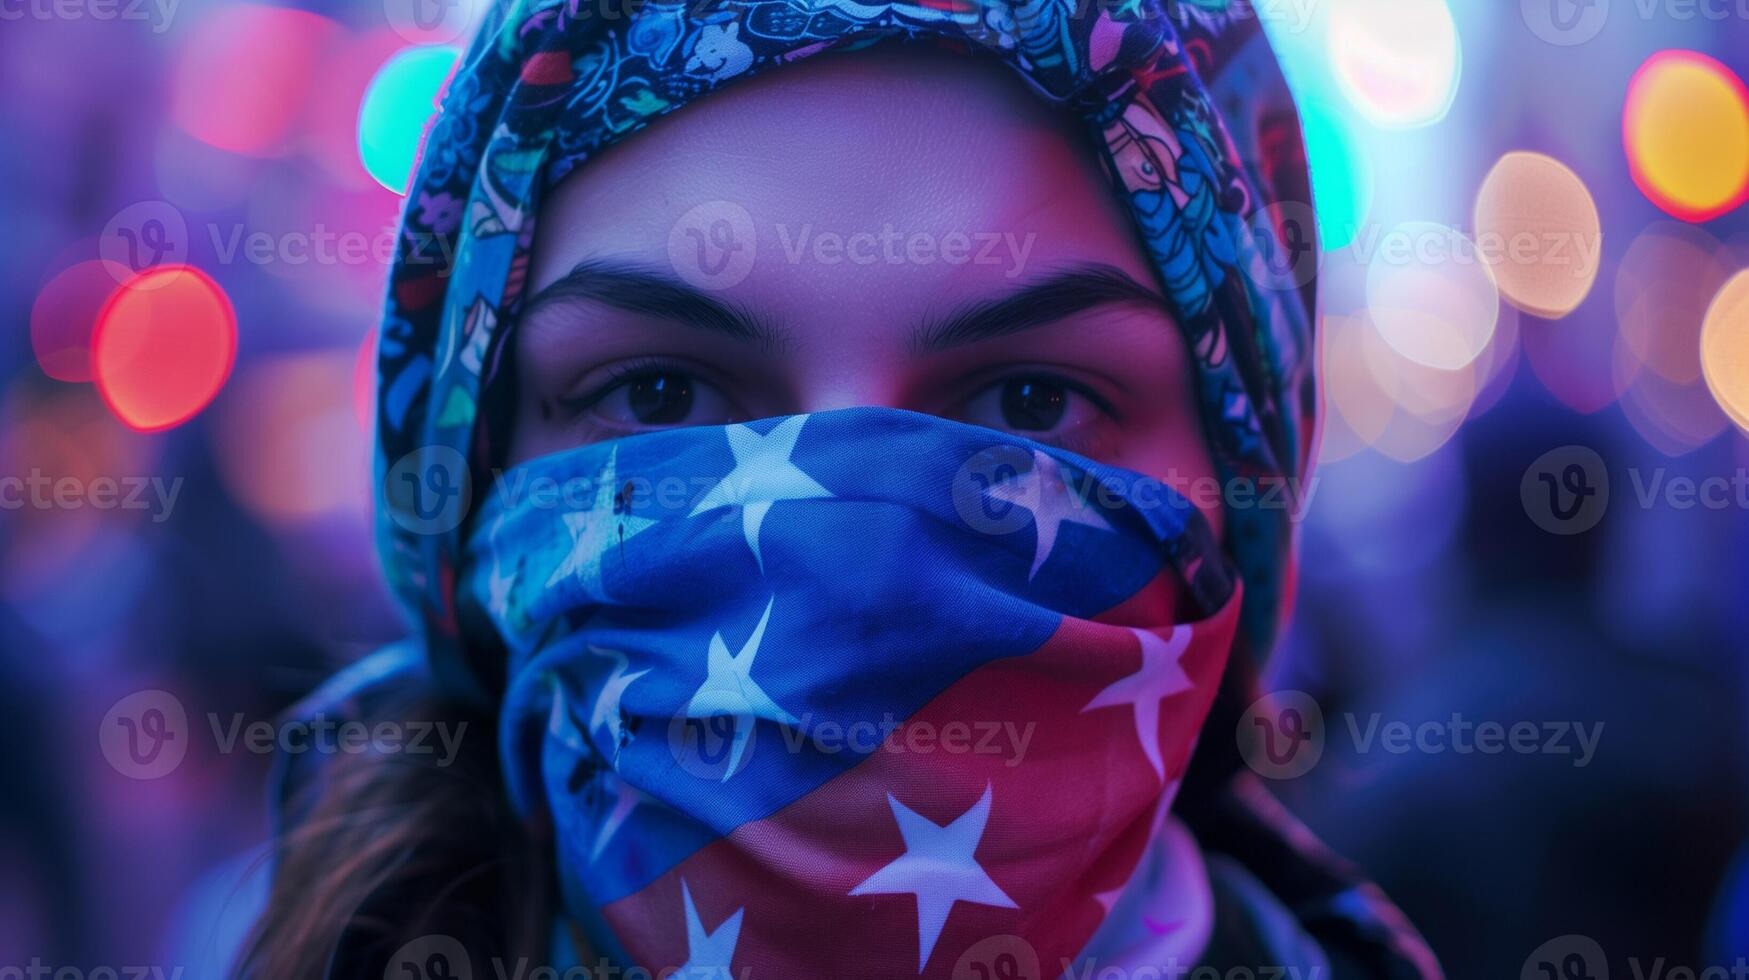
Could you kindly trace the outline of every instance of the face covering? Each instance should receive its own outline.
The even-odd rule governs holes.
[[[1192,355],[1195,392],[1212,456],[1221,480],[1269,494],[1279,481],[1306,475],[1314,411],[1312,290],[1286,287],[1266,267],[1284,240],[1315,241],[1315,228],[1277,229],[1284,204],[1311,199],[1295,107],[1263,30],[1264,17],[1243,0],[1160,0],[1087,6],[981,0],[959,3],[863,3],[744,0],[719,4],[641,3],[612,18],[577,0],[507,0],[495,6],[450,83],[410,189],[380,337],[379,476],[419,454],[459,454],[479,488],[509,434],[492,401],[528,285],[530,250],[542,200],[554,185],[620,140],[728,86],[799,61],[880,44],[916,44],[986,60],[1012,72],[1080,127],[1131,216]],[[503,663],[458,620],[455,589],[463,546],[459,525],[438,529],[385,493],[378,539],[390,583],[418,621],[420,636],[444,690],[484,705],[495,705],[503,691]],[[1287,507],[1235,507],[1226,514],[1226,550],[1246,583],[1242,621],[1250,673],[1261,668],[1291,591],[1291,512]]]
[[[1240,589],[1200,512],[1160,481],[987,429],[891,409],[850,409],[721,427],[661,431],[562,452],[507,471],[487,496],[465,568],[468,600],[489,616],[510,651],[502,757],[516,805],[551,815],[566,909],[614,963],[694,977],[956,977],[998,943],[1051,965],[1081,951],[1157,832],[1206,716],[1234,639]]]
[[[489,483],[510,431],[503,395],[542,201],[555,184],[617,142],[720,89],[809,58],[880,44],[919,44],[998,62],[1082,127],[1132,217],[1192,354],[1195,393],[1218,477],[1242,488],[1307,475],[1316,411],[1313,288],[1270,288],[1266,262],[1288,241],[1315,243],[1315,228],[1280,226],[1311,193],[1297,114],[1263,29],[1266,11],[1244,0],[1149,0],[1120,4],[803,2],[635,3],[614,12],[576,0],[498,0],[456,69],[410,185],[378,340],[378,543],[388,581],[416,624],[414,640],[334,679],[308,706],[351,706],[413,683],[503,714],[505,776],[525,812],[550,814],[569,913],[607,953],[626,963],[770,965],[755,976],[945,975],[970,955],[967,976],[1006,980],[1013,961],[966,947],[973,936],[1017,937],[1050,963],[1088,931],[1164,807],[1216,673],[1225,630],[1239,620],[1224,686],[1242,692],[1262,669],[1292,592],[1292,523],[1288,508],[1232,507],[1220,555],[1196,516],[1146,502],[1029,514],[1026,493],[1106,470],[1013,439],[1006,470],[978,470],[992,495],[967,498],[1005,516],[987,535],[945,495],[957,470],[935,458],[1004,442],[931,423],[808,421],[637,437],[522,466]],[[1409,928],[1264,798],[1215,772],[1184,815],[1204,845],[1245,859],[1241,920],[1272,939],[1308,934],[1368,961],[1342,976],[1437,976]],[[916,751],[911,730],[957,745],[956,721],[1037,725],[1014,767],[975,752]],[[411,467],[438,497],[474,500],[433,523],[406,489]],[[663,474],[702,484],[671,503],[621,490]],[[771,453],[770,483],[724,481],[764,447]],[[307,755],[284,767],[281,801],[318,778]],[[536,475],[565,484],[613,477],[540,507]],[[906,752],[870,750],[866,721],[880,734]],[[1266,964],[1260,939],[1232,962]],[[1176,675],[1158,666],[1186,635]],[[494,502],[520,476],[529,495]]]

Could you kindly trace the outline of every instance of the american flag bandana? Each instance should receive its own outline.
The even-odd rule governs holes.
[[[992,430],[888,408],[857,408],[741,424],[654,432],[548,455],[498,475],[468,539],[462,591],[466,614],[489,617],[509,654],[502,724],[503,763],[516,807],[551,818],[565,908],[598,953],[619,965],[692,978],[977,976],[1019,954],[1058,972],[1084,948],[1162,825],[1233,646],[1241,589],[1201,513],[1161,481]]]

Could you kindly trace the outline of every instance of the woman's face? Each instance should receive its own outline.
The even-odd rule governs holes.
[[[511,460],[646,431],[858,406],[900,407],[1015,433],[1169,481],[1212,480],[1181,333],[1166,308],[1128,218],[1070,123],[1000,67],[940,53],[884,50],[810,61],[749,80],[664,119],[594,160],[561,184],[543,207],[533,257],[531,299],[517,332],[518,401]]]

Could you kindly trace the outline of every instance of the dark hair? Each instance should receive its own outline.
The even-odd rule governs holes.
[[[474,975],[487,975],[489,961],[545,963],[551,937],[552,871],[544,832],[530,831],[511,809],[500,777],[494,720],[480,711],[444,700],[424,684],[399,684],[361,711],[364,724],[432,722],[465,732],[451,761],[423,753],[340,753],[324,759],[320,778],[288,789],[279,812],[299,815],[272,847],[272,877],[266,907],[244,945],[233,973],[249,980],[308,980],[313,977],[382,979],[396,953],[413,940],[435,935],[454,937],[469,954]]]

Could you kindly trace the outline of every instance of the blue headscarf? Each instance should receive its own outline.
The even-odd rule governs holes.
[[[410,192],[379,345],[379,542],[391,584],[418,621],[440,677],[456,692],[491,701],[503,682],[495,651],[465,635],[454,597],[466,506],[433,522],[418,495],[482,487],[508,427],[482,410],[482,399],[503,367],[508,335],[526,295],[529,252],[544,193],[602,149],[705,94],[796,60],[881,43],[924,43],[1000,60],[1047,100],[1078,116],[1099,146],[1115,191],[1125,199],[1192,351],[1206,434],[1221,478],[1276,493],[1307,470],[1314,411],[1312,290],[1280,272],[1281,241],[1308,242],[1312,229],[1278,227],[1305,214],[1309,193],[1297,114],[1254,10],[1243,0],[1146,0],[1077,6],[1066,0],[944,0],[864,3],[853,0],[730,0],[702,5],[657,0],[609,17],[580,0],[517,0],[486,23],[451,83]],[[1245,584],[1244,645],[1257,662],[1267,655],[1291,594],[1293,508],[1255,506],[1230,511],[1226,544]],[[453,270],[434,259],[454,255]]]

